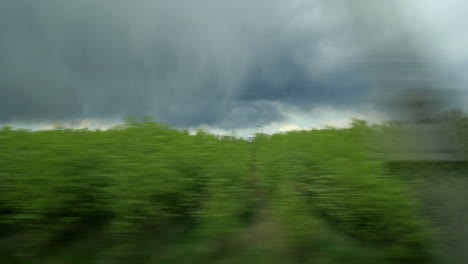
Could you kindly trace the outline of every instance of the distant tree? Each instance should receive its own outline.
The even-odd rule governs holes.
[[[439,115],[442,120],[445,121],[451,122],[455,122],[463,120],[467,118],[467,114],[462,111],[461,109],[457,108],[453,108],[453,109],[443,112]]]

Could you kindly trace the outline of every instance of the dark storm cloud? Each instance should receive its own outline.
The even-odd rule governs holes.
[[[381,55],[382,47],[401,56],[407,47],[388,43],[389,38],[402,44],[401,29],[393,26],[392,16],[385,15],[388,10],[374,5],[366,5],[367,1],[315,1],[277,1],[273,0],[235,1],[111,0],[54,1],[50,0],[3,0],[0,4],[0,122],[31,120],[61,120],[81,118],[120,118],[130,115],[153,115],[158,120],[180,127],[196,126],[202,124],[225,127],[245,127],[277,121],[283,118],[279,105],[283,104],[303,109],[322,104],[350,107],[356,105],[370,87],[356,76],[360,74],[352,62],[358,55],[372,56]],[[363,26],[374,20],[373,26]],[[385,33],[383,37],[372,33]],[[361,18],[356,20],[353,13]]]

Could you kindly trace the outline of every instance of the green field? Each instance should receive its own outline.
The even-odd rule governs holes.
[[[0,131],[0,263],[68,263],[102,264],[106,263],[358,263],[466,263],[468,239],[468,164],[464,162],[399,162],[382,160],[379,140],[393,124],[368,126],[364,121],[355,121],[352,128],[303,131],[272,135],[258,134],[252,142],[230,137],[218,137],[202,132],[193,135],[153,122],[129,121],[127,125],[104,131],[62,129],[34,131],[5,128]],[[457,125],[462,145],[466,151],[466,122]]]

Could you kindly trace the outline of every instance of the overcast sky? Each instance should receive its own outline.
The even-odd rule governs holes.
[[[447,90],[458,90],[460,96],[450,104],[464,109],[468,64],[468,16],[468,2],[463,0],[385,0],[196,0],[86,0],[74,1],[44,0],[1,0],[0,5],[0,124],[45,124],[52,121],[91,120],[105,124],[119,121],[129,115],[141,116],[150,115],[163,122],[178,128],[208,127],[214,130],[251,130],[260,125],[271,129],[320,126],[324,124],[343,125],[353,117],[382,120],[387,112],[380,100],[401,85],[400,79],[424,80],[424,84]]]

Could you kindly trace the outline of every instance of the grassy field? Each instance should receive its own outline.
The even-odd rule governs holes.
[[[46,131],[31,131],[6,128],[0,131],[0,263],[88,263],[325,263],[466,263],[468,239],[468,165],[464,162],[397,162],[382,160],[376,140],[392,125],[369,126],[364,121],[356,121],[351,129],[330,129],[292,132],[273,136],[258,134],[252,143],[231,137],[218,137],[202,132],[192,135],[150,121],[139,123],[133,121],[124,126],[104,131],[76,130],[62,128]],[[466,125],[458,124],[458,130],[464,139]]]

